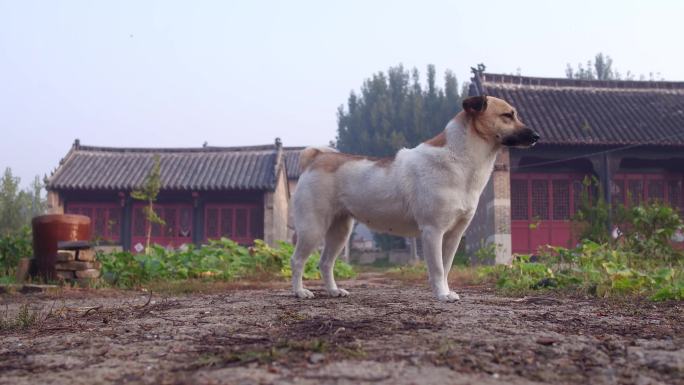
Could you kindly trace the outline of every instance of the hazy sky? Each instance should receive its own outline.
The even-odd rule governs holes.
[[[205,141],[216,146],[266,144],[281,136],[285,145],[325,144],[336,136],[336,108],[371,74],[397,64],[423,69],[434,62],[440,75],[448,68],[455,72],[459,81],[469,80],[469,68],[483,61],[490,72],[562,77],[567,63],[585,62],[601,50],[611,56],[620,72],[659,73],[668,80],[684,80],[684,22],[684,1],[319,1],[111,1],[0,0],[0,168],[11,167],[26,186],[35,174],[49,174],[77,137],[85,144],[115,146],[200,146]]]

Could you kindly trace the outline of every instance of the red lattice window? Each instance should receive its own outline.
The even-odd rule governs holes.
[[[663,173],[622,173],[615,176],[613,183],[612,199],[614,204],[620,203],[626,205],[641,204],[646,201],[656,201],[666,203],[673,207],[683,208],[684,204],[682,201],[682,177],[679,175],[670,175]]]
[[[263,230],[263,217],[260,206],[253,204],[234,204],[230,205],[216,204],[210,204],[205,207],[205,239],[217,239],[223,237],[231,239],[242,244],[249,244],[253,243],[254,239],[261,238]]]
[[[107,226],[109,233],[111,239],[120,239],[121,221],[121,209],[117,208],[108,208],[108,215]]]
[[[259,207],[252,207],[250,210],[250,233],[255,237],[261,237],[263,224],[263,219],[261,216],[261,211]]]
[[[183,237],[190,237],[191,235],[193,222],[192,221],[192,207],[181,207],[180,210],[179,217],[178,236]]]
[[[236,226],[235,237],[245,237],[247,234],[247,209],[241,208],[235,210],[235,220]]]
[[[570,184],[568,180],[552,180],[553,198],[553,220],[568,220],[570,217]]]
[[[643,201],[643,180],[636,180],[632,179],[627,181],[627,199],[628,203],[633,204],[637,204]]]
[[[155,213],[164,221],[164,224],[152,223],[151,230],[151,237],[150,242],[153,244],[158,244],[165,247],[176,247],[192,242],[192,207],[188,204],[178,204],[156,203],[154,209]],[[148,226],[148,222],[145,213],[145,205],[142,203],[135,203],[133,207],[133,230],[132,245],[135,250],[137,244],[145,245],[146,237]]]
[[[528,181],[524,179],[511,179],[511,220],[527,220],[529,215],[528,206]]]
[[[579,210],[581,206],[582,202],[582,195],[586,188],[582,180],[574,180],[572,183],[573,205],[573,214],[576,214]]]
[[[549,201],[548,180],[541,180],[535,179],[531,181],[531,195],[532,217],[534,219],[546,220],[549,219]]]
[[[626,196],[625,183],[623,179],[617,179],[611,182],[611,199],[614,204],[618,203],[623,204],[625,203]]]
[[[680,211],[684,212],[684,198],[682,192],[682,180],[670,180],[668,184],[668,192],[669,202],[672,207],[679,207]]]
[[[233,235],[233,208],[222,208],[221,211],[221,235]]]
[[[648,183],[648,199],[652,201],[665,202],[665,197],[664,180],[650,180]]]
[[[169,237],[175,237],[178,230],[177,225],[177,210],[174,208],[164,208],[164,214],[163,218],[165,222],[164,229],[164,236]]]
[[[207,238],[219,238],[219,225],[218,208],[207,208],[206,213],[206,224],[205,228]]]
[[[75,202],[73,203],[67,203],[66,213],[71,214],[77,214],[87,216],[91,219],[92,238],[96,240],[120,241],[121,209],[117,204],[103,203]]]
[[[146,232],[145,223],[145,217],[144,212],[142,207],[136,207],[133,211],[133,236],[140,237],[144,237]]]

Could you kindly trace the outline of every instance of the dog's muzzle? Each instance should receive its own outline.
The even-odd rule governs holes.
[[[533,130],[529,128],[524,128],[520,130],[503,138],[502,144],[509,147],[519,147],[526,148],[534,146],[540,138],[539,134]]]

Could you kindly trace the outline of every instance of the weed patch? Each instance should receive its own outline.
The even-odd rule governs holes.
[[[8,311],[6,310],[4,315],[0,316],[0,331],[4,331],[22,329],[27,329],[41,323],[43,319],[42,312],[31,310],[28,304],[23,304],[15,316],[8,316]]]
[[[150,246],[148,254],[135,254],[128,252],[120,252],[98,255],[98,259],[102,262],[103,277],[108,283],[121,287],[133,287],[145,283],[160,281],[186,280],[207,281],[235,281],[239,280],[270,281],[277,279],[281,280],[291,276],[289,259],[293,251],[293,245],[282,242],[275,248],[268,246],[262,241],[256,241],[253,247],[244,247],[228,239],[223,238],[197,248],[191,245],[182,250],[168,250],[158,245]],[[319,255],[315,254],[307,261],[304,271],[304,279],[320,279],[320,273],[318,269]],[[335,266],[335,276],[341,278],[351,278],[356,274],[351,266],[338,260]]]

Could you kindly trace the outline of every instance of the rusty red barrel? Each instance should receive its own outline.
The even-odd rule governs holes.
[[[63,241],[89,241],[91,238],[91,221],[89,217],[81,215],[63,214],[51,214],[36,217],[32,220],[34,256],[38,275],[48,279],[54,277],[57,252],[57,243]]]

